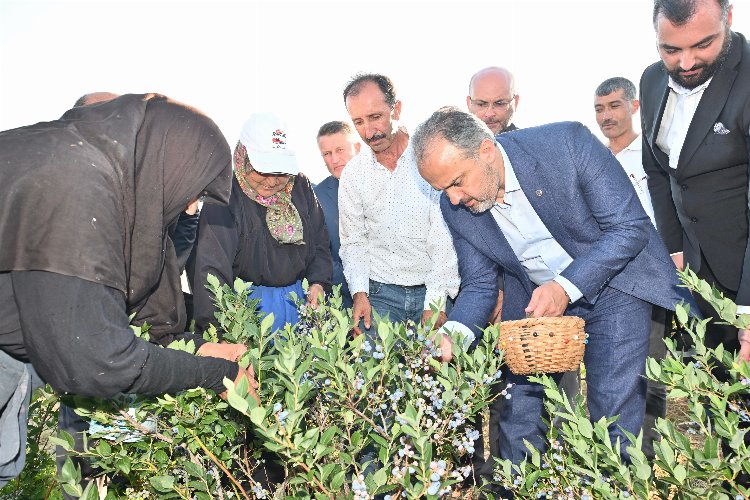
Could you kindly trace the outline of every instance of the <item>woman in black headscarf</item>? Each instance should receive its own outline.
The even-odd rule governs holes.
[[[200,112],[156,94],[123,96],[105,103],[69,110],[61,119],[0,133],[0,349],[7,358],[31,363],[41,377],[59,392],[106,398],[121,392],[155,395],[199,386],[222,392],[224,376],[234,380],[245,373],[235,361],[245,347],[204,343],[196,338],[201,357],[167,349],[136,338],[129,326],[131,314],[135,324],[150,324],[150,341],[164,345],[184,335],[185,314],[174,250],[166,229],[188,205],[202,195],[221,203],[228,203],[232,176],[230,150],[218,127]]]

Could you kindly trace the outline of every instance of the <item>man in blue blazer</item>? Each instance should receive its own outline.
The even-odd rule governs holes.
[[[320,152],[328,170],[331,175],[313,188],[323,211],[330,240],[330,246],[333,266],[332,279],[332,285],[341,285],[340,292],[343,307],[351,308],[353,304],[349,289],[344,276],[342,261],[339,252],[340,247],[338,195],[340,177],[348,161],[360,151],[360,145],[350,125],[342,121],[330,121],[321,126],[317,136],[317,140]]]
[[[481,120],[456,108],[441,108],[419,127],[413,138],[420,174],[435,188],[444,191],[440,204],[454,240],[463,287],[446,326],[472,337],[481,334],[497,298],[497,275],[502,272],[506,281],[502,319],[571,315],[583,317],[589,337],[584,360],[587,371],[588,406],[592,420],[617,415],[621,417],[610,429],[611,436],[626,445],[621,428],[637,435],[643,422],[646,385],[643,375],[649,335],[652,304],[673,310],[676,303],[693,300],[685,289],[679,287],[675,267],[621,166],[605,146],[580,123],[562,123],[521,130],[495,137]],[[500,457],[519,463],[527,453],[524,440],[544,450],[543,387],[529,382],[525,376],[508,375],[511,397],[500,418]],[[442,343],[444,359],[451,357],[450,337],[444,336]]]

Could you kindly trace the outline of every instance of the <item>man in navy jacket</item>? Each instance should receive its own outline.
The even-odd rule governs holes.
[[[477,118],[456,108],[441,108],[419,127],[413,139],[420,173],[434,188],[445,191],[440,203],[455,244],[463,288],[445,327],[462,331],[470,337],[480,335],[497,297],[497,275],[502,272],[505,280],[504,321],[532,317],[574,315],[584,318],[589,339],[584,359],[587,370],[588,404],[591,418],[621,416],[610,428],[611,436],[626,445],[622,429],[638,435],[644,417],[646,382],[643,376],[648,343],[652,304],[674,310],[676,302],[692,300],[685,289],[679,288],[675,266],[640,203],[630,181],[612,154],[580,123],[561,123],[521,130],[497,137]],[[500,418],[500,457],[519,463],[527,453],[524,439],[540,450],[546,447],[542,420],[543,388],[521,376],[508,374],[511,397]],[[445,335],[442,342],[444,358],[451,358],[451,339]]]

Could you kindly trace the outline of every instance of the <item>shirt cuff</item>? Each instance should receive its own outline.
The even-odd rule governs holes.
[[[737,314],[750,314],[750,306],[744,305],[737,305]]]
[[[346,280],[349,285],[349,290],[352,297],[359,292],[364,292],[369,297],[369,278],[360,279],[356,277],[351,281]]]
[[[561,285],[564,290],[567,294],[569,298],[571,304],[575,302],[580,299],[583,295],[579,289],[574,285],[566,278],[561,275],[557,275],[554,279],[554,281]]]
[[[459,332],[464,335],[464,349],[467,350],[474,340],[475,339],[475,335],[473,331],[465,325],[456,321],[448,321],[441,327],[440,332],[445,334],[455,340],[457,336],[456,333]]]

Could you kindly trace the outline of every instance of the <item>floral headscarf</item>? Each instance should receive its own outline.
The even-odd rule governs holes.
[[[246,177],[253,170],[249,160],[245,146],[239,140],[234,152],[234,167],[235,175],[243,192],[253,201],[267,208],[266,217],[266,224],[272,236],[281,244],[292,244],[303,245],[303,227],[299,213],[292,201],[291,194],[294,184],[294,177],[290,179],[285,188],[269,197],[263,197],[252,189]]]

